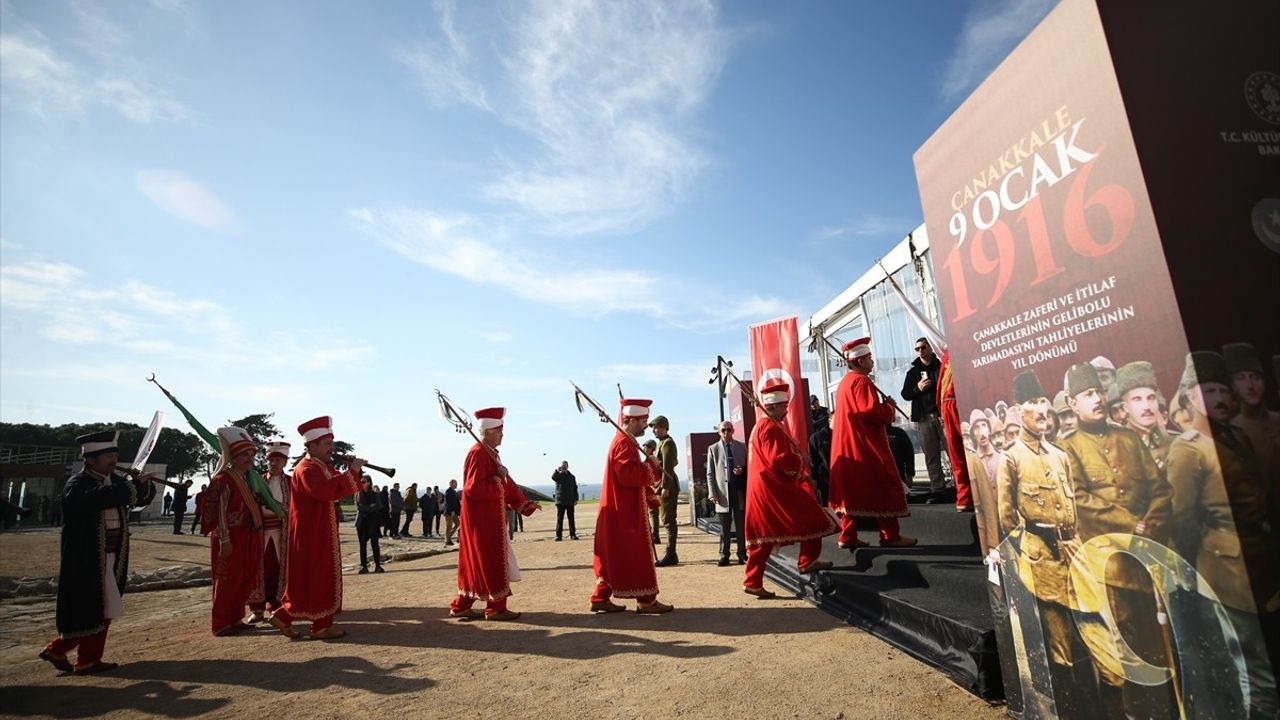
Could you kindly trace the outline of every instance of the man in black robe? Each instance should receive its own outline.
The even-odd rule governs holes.
[[[154,497],[155,487],[148,476],[132,473],[134,478],[115,474],[118,458],[118,431],[101,431],[78,437],[85,463],[84,469],[67,482],[62,495],[64,522],[61,539],[61,558],[56,613],[57,636],[38,656],[60,670],[80,674],[93,674],[114,669],[118,665],[101,661],[111,620],[123,614],[122,595],[127,580],[129,547],[127,525],[129,509],[148,505]],[[76,664],[72,665],[67,656],[72,649],[78,649]]]

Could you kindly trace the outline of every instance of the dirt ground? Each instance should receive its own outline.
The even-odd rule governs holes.
[[[387,574],[345,575],[344,611],[337,621],[350,635],[338,641],[287,640],[267,627],[229,638],[213,638],[209,631],[209,588],[126,594],[126,616],[113,623],[105,659],[122,664],[113,673],[86,677],[64,676],[35,656],[54,633],[53,600],[0,604],[0,715],[22,717],[344,717],[546,717],[665,718],[691,716],[790,718],[1002,718],[1005,709],[987,705],[928,667],[875,638],[793,598],[761,601],[740,592],[742,567],[716,567],[716,538],[682,526],[679,567],[659,569],[660,598],[678,608],[668,615],[591,614],[586,610],[593,583],[590,548],[595,506],[583,507],[578,541],[553,542],[554,507],[531,517],[514,544],[524,573],[510,605],[524,615],[517,623],[459,622],[445,618],[455,590],[456,553],[387,564]],[[135,531],[134,569],[208,561],[207,541],[149,526]],[[35,569],[56,567],[56,532],[0,535],[0,575],[38,574]],[[441,541],[416,538],[389,542],[386,551],[425,549]],[[354,563],[355,543],[350,524],[343,526],[344,562]]]

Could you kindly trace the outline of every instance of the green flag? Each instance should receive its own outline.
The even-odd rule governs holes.
[[[202,424],[166,389],[154,380],[154,376],[150,380],[157,385],[165,395],[182,414],[192,428],[213,450],[221,452],[221,444],[216,434],[210,431]],[[282,508],[271,493],[265,481],[255,469],[249,468],[248,479],[251,490],[258,498],[260,504],[264,504],[279,516],[283,516],[287,514],[286,510]]]

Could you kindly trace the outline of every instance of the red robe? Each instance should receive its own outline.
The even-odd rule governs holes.
[[[250,609],[260,613],[269,608],[273,610],[281,606],[285,583],[285,574],[288,530],[285,517],[278,516],[264,505],[261,510],[263,518],[262,555],[257,587],[250,598]],[[281,497],[275,499],[285,508],[289,507],[291,492],[291,481],[288,473],[283,473],[280,478]],[[271,479],[264,478],[269,484]]]
[[[286,575],[283,608],[290,617],[317,620],[329,617],[341,611],[342,597],[341,557],[334,502],[360,490],[360,476],[350,471],[338,472],[336,466],[324,463],[307,456],[296,465],[292,473]]]
[[[839,531],[836,523],[819,504],[805,465],[805,453],[801,452],[786,426],[765,416],[758,421],[751,435],[748,456],[748,479],[744,526],[745,538],[748,545],[784,545],[823,537]]]
[[[202,531],[211,537],[212,597],[212,629],[214,633],[230,628],[243,620],[246,606],[257,588],[262,559],[261,514],[244,478],[229,468],[214,476],[205,492],[201,523]]]
[[[952,469],[957,492],[956,503],[957,507],[968,507],[973,505],[972,495],[955,392],[954,380],[948,351],[944,351],[941,360],[941,367],[937,389],[937,404],[940,409],[941,418],[945,431],[946,446]]]
[[[656,595],[658,591],[647,508],[653,495],[653,473],[641,456],[633,438],[618,431],[609,449],[600,499],[594,543],[593,567],[597,578],[609,586],[614,596],[622,598],[641,598]]]
[[[508,551],[507,509],[516,510],[527,516],[532,514],[537,504],[528,501],[517,485],[509,478],[500,478],[496,460],[477,442],[469,452],[464,463],[457,579],[459,595],[488,601],[499,600],[512,594],[508,573]]]
[[[835,402],[829,478],[829,506],[851,517],[893,518],[909,516],[903,485],[888,442],[886,427],[894,421],[895,408],[881,399],[869,377],[851,369],[841,380]]]

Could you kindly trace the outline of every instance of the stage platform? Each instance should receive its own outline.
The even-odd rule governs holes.
[[[920,539],[917,547],[902,549],[878,548],[874,521],[863,525],[862,539],[873,545],[853,552],[837,548],[835,535],[825,538],[822,558],[836,563],[832,570],[813,577],[799,575],[796,568],[797,545],[788,546],[770,559],[765,577],[798,596],[803,597],[830,614],[864,629],[947,674],[958,684],[990,702],[1004,700],[993,620],[988,598],[986,567],[981,561],[973,513],[957,513],[952,502],[933,505],[911,504],[912,517],[901,519],[902,533]],[[699,519],[697,524],[708,532],[719,534],[719,523],[714,517]]]

